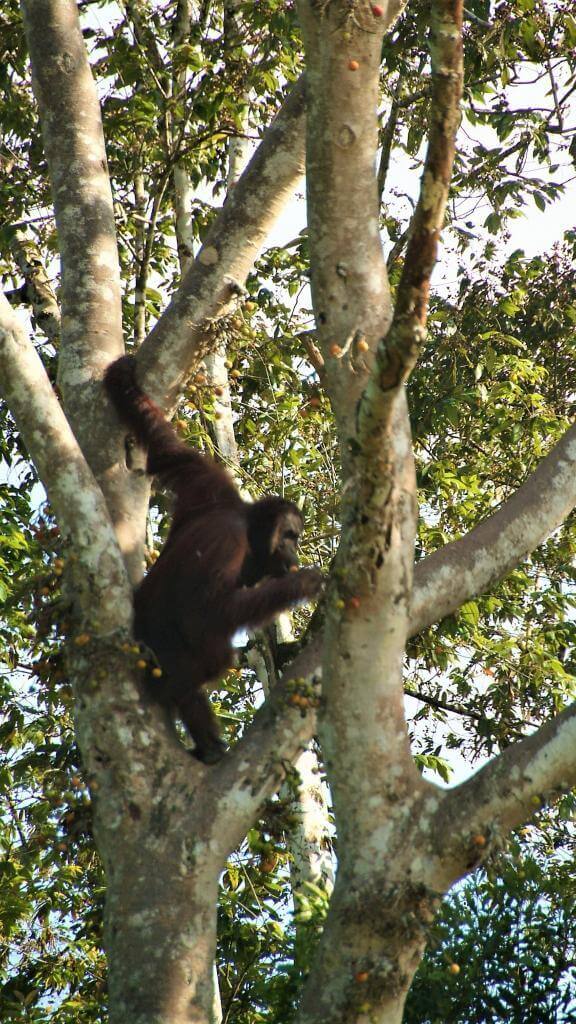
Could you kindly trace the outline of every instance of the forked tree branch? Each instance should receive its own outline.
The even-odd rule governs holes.
[[[241,842],[264,801],[277,790],[300,753],[306,748],[316,731],[316,712],[311,708],[302,711],[286,702],[289,692],[286,684],[289,679],[311,678],[317,670],[319,645],[311,643],[295,660],[278,687],[274,689],[258,712],[243,738],[207,776],[206,787],[200,798],[207,801],[211,811],[213,840],[227,853]]]
[[[576,785],[576,704],[542,726],[535,734],[515,743],[489,762],[481,771],[459,786],[443,794],[432,833],[440,837],[436,846],[446,867],[446,887],[467,870],[461,836],[502,831],[503,835],[526,820],[554,796]],[[285,702],[286,691],[281,683],[281,693],[273,696],[261,710],[246,735],[211,775],[207,783],[214,786],[214,835],[232,846],[241,839],[264,800],[274,792],[288,767],[315,734],[317,727],[315,711],[309,709],[303,717]],[[285,678],[312,675],[320,653],[317,642],[311,644],[293,663]],[[444,845],[443,839],[454,835],[458,841]]]
[[[42,120],[44,143],[52,183],[62,262],[63,350],[60,375],[64,388],[79,370],[100,370],[121,351],[120,283],[112,204],[99,105],[73,0],[23,0],[26,31],[33,68],[33,81]],[[305,81],[300,78],[222,210],[192,267],[139,353],[145,387],[166,407],[193,366],[210,348],[205,330],[212,320],[222,314],[241,289],[275,219],[304,172]]]

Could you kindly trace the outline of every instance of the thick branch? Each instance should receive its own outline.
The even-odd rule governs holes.
[[[52,187],[62,266],[62,326],[63,364],[60,378],[65,391],[71,375],[77,383],[79,369],[85,375],[88,367],[102,367],[121,350],[122,331],[119,268],[112,203],[99,104],[79,24],[75,0],[23,0],[24,21],[33,74],[33,85],[39,108],[45,151]],[[84,417],[79,413],[74,419],[75,429]]]
[[[0,294],[0,377],[3,395],[14,417],[29,452],[45,485],[57,518],[65,537],[73,543],[73,550],[84,599],[84,612],[98,614],[100,631],[105,634],[123,626],[129,629],[131,617],[131,598],[122,561],[102,494],[82,454],[45,372],[44,368],[21,323],[4,296]]]
[[[242,739],[224,760],[209,773],[202,796],[211,808],[214,839],[219,842],[226,855],[242,840],[265,799],[276,792],[284,778],[287,770],[306,747],[316,731],[316,712],[311,708],[302,713],[299,708],[287,704],[288,680],[303,679],[310,680],[318,670],[320,643],[319,638],[300,653],[285,674],[281,683],[270,695]]]
[[[443,851],[442,860],[449,875],[446,882],[451,883],[465,871],[467,854],[461,838],[474,834],[484,834],[488,840],[495,832],[504,834],[523,823],[540,807],[549,802],[550,798],[576,785],[576,703],[564,712],[544,725],[533,735],[509,747],[471,778],[447,793],[436,816],[436,823],[432,825],[432,834],[441,837],[457,837],[448,856]]]
[[[445,546],[426,558],[416,566],[410,629],[411,635],[454,612],[467,600],[488,590],[501,580],[554,530],[558,528],[576,504],[576,426],[572,426],[522,485],[498,510],[464,537]]]
[[[23,0],[24,21],[32,66],[34,91],[39,105],[45,151],[52,187],[62,266],[62,327],[59,366],[59,383],[68,419],[85,455],[106,496],[133,578],[137,580],[143,556],[139,543],[147,504],[147,485],[141,478],[128,480],[122,459],[117,465],[119,434],[110,437],[109,408],[102,401],[100,378],[104,367],[122,351],[121,292],[112,200],[98,98],[79,25],[75,0]]]
[[[430,279],[436,260],[438,243],[443,225],[455,151],[455,139],[460,120],[460,104],[463,76],[462,31],[462,0],[436,0],[431,6],[430,47],[431,67],[431,85],[428,144],[417,205],[410,226],[410,238],[399,288],[394,320],[397,327],[402,320],[413,333],[416,325],[424,325],[426,320]]]
[[[415,364],[425,341],[430,281],[437,257],[439,239],[443,225],[455,151],[455,139],[459,122],[463,75],[462,44],[462,0],[436,0],[431,6],[430,50],[432,69],[432,86],[430,104],[429,138],[419,197],[410,228],[410,234],[391,327],[378,346],[374,370],[367,385],[358,410],[358,433],[364,445],[370,444],[370,451],[378,449],[380,436],[391,413],[390,394],[407,379]]]
[[[391,300],[379,229],[379,200],[375,170],[375,157],[378,141],[378,104],[382,39],[404,4],[387,2],[378,6],[378,16],[372,7],[339,3],[321,4],[300,0],[298,10],[305,43],[308,81],[307,126],[307,200],[311,269],[311,284],[317,339],[326,367],[326,385],[332,401],[341,436],[348,438],[354,433],[354,409],[363,389],[377,342],[391,321]]]
[[[197,257],[185,275],[178,291],[139,351],[138,358],[143,370],[142,384],[166,408],[194,364],[211,348],[205,332],[207,324],[225,311],[242,286],[264,243],[271,226],[302,176],[304,165],[305,80],[300,78],[278,115],[267,130],[258,149],[226,201]]]

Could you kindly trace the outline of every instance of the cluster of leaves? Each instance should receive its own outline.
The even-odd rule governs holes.
[[[561,197],[567,181],[572,177],[576,156],[573,118],[576,24],[571,0],[562,0],[551,5],[535,0],[504,0],[494,6],[485,0],[466,3],[464,45],[465,73],[462,127],[452,185],[451,225],[464,245],[486,233],[497,236],[513,219],[536,210],[543,211]],[[393,243],[402,238],[414,193],[406,190],[403,154],[412,162],[422,158],[431,89],[425,50],[430,6],[422,0],[411,4],[383,45],[386,73],[382,90],[387,112],[382,127],[385,166],[381,169],[383,182],[389,165],[391,182],[384,220]],[[394,159],[387,160],[390,138],[394,146]],[[397,161],[402,169],[400,175],[392,173]]]

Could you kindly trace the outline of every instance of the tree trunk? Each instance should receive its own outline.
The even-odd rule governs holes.
[[[214,1002],[214,963],[216,944],[216,923],[214,909],[217,898],[217,885],[212,871],[200,880],[182,861],[182,852],[173,848],[151,854],[144,844],[151,845],[149,837],[142,837],[142,843],[122,851],[116,864],[109,863],[105,927],[105,941],[109,965],[110,1024],[217,1024]]]

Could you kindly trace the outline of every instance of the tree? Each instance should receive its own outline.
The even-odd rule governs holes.
[[[307,73],[301,79],[298,27],[290,4],[127,4],[124,11],[83,9],[82,27],[72,0],[27,0],[21,5],[35,97],[33,101],[17,8],[6,0],[4,204],[10,226],[1,234],[10,300],[30,305],[31,331],[6,297],[0,300],[0,384],[9,411],[3,454],[34,460],[7,493],[7,576],[16,578],[2,641],[9,666],[27,672],[31,651],[40,685],[27,702],[21,676],[2,683],[13,704],[3,737],[12,745],[4,785],[17,785],[7,833],[16,839],[6,858],[7,929],[21,930],[21,888],[32,887],[43,936],[24,934],[32,946],[9,997],[43,1020],[42,978],[57,971],[45,933],[56,910],[85,945],[85,974],[62,966],[63,1019],[102,1019],[100,964],[94,950],[99,908],[84,916],[90,892],[102,899],[103,879],[88,836],[92,826],[106,880],[104,937],[111,1022],[213,1021],[220,1016],[214,989],[218,882],[223,871],[230,914],[236,885],[231,853],[245,841],[265,873],[279,853],[286,803],[273,798],[295,759],[317,732],[333,798],[339,869],[330,903],[318,888],[315,909],[325,920],[311,967],[303,930],[298,969],[305,979],[298,1021],[397,1023],[442,896],[505,843],[510,832],[576,782],[574,709],[566,706],[571,680],[569,594],[576,485],[574,428],[566,428],[574,391],[569,351],[575,304],[570,267],[574,238],[547,263],[512,254],[497,274],[492,243],[468,258],[474,230],[450,210],[461,275],[458,301],[435,295],[426,349],[430,281],[449,195],[464,74],[466,124],[490,124],[499,144],[461,147],[452,185],[455,204],[481,192],[491,205],[484,228],[496,234],[530,197],[539,209],[554,201],[563,184],[532,172],[532,161],[557,170],[555,137],[573,159],[568,112],[573,87],[575,23],[567,3],[553,13],[531,0],[502,4],[491,23],[481,2],[470,13],[462,62],[461,0],[414,3],[307,2],[297,4]],[[220,446],[229,385],[245,375],[236,435],[249,449],[239,471],[318,499],[311,530],[329,571],[325,594],[281,680],[255,714],[233,675],[221,704],[235,741],[218,766],[196,764],[156,707],[142,706],[137,690],[142,655],[131,637],[131,589],[141,576],[150,488],[142,473],[126,464],[124,435],[101,391],[102,370],[124,349],[124,336],[136,339],[140,380],[167,411],[194,372],[187,396],[201,409],[182,423],[192,443]],[[475,775],[448,791],[422,776],[421,766],[445,771],[438,743],[417,739],[414,759],[404,709],[404,682],[425,713],[461,715],[474,727],[469,744],[492,759]],[[306,151],[308,232],[255,262],[278,215],[298,184]],[[208,180],[224,191],[226,138],[262,128],[262,139],[218,212],[199,187]],[[385,188],[401,150],[416,161],[425,141],[424,172],[409,229]],[[548,77],[551,109],[510,109],[507,91],[523,58]],[[73,864],[52,885],[33,873],[38,862],[49,872],[71,847],[87,874],[88,893],[72,896]],[[36,471],[51,502],[33,534],[22,528],[31,508],[27,483]],[[266,948],[279,980],[287,947],[279,914]],[[200,363],[228,344],[230,378],[216,384]],[[309,266],[315,326],[305,331],[305,298],[291,307]],[[381,244],[380,192],[384,224],[394,244],[386,265]],[[71,709],[89,800],[65,718]],[[417,539],[415,453],[423,512]],[[252,831],[268,800],[266,828]],[[231,998],[243,982],[222,978]],[[386,119],[376,117],[381,95],[388,101]],[[335,488],[323,468],[339,465]],[[37,635],[24,617],[27,595]],[[302,437],[290,440],[299,411]],[[52,253],[62,262],[57,289]],[[48,801],[31,800],[40,784]]]

